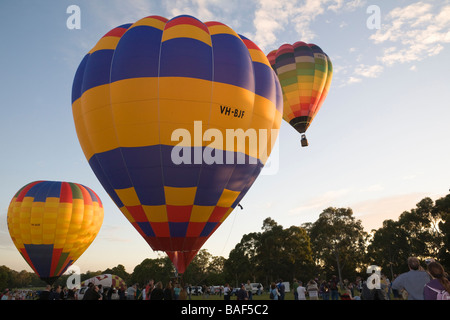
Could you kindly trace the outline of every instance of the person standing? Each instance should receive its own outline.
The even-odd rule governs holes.
[[[401,274],[393,281],[392,285],[392,289],[401,291],[400,290],[404,289],[408,294],[408,300],[424,300],[424,287],[431,279],[430,275],[421,267],[418,258],[414,257],[409,257],[407,261],[409,269],[409,271],[405,273]]]
[[[240,289],[237,293],[237,300],[248,300],[248,294],[244,284],[242,282]]]
[[[49,285],[47,285],[45,290],[41,291],[41,293],[39,295],[39,300],[50,300],[50,296],[51,286]]]
[[[172,283],[173,282],[169,281],[166,286],[164,290],[164,300],[173,300],[173,292]]]
[[[298,284],[296,291],[297,293],[297,300],[306,300],[306,288],[302,286],[302,281],[299,281]]]
[[[425,285],[423,293],[424,293],[424,300],[437,300],[439,293],[444,294],[446,290],[448,296],[450,297],[450,282],[447,277],[447,275],[443,267],[440,263],[434,261],[429,263],[427,267],[428,272],[432,277],[433,279]]]
[[[252,300],[252,287],[250,281],[251,280],[248,280],[245,286],[245,288],[246,292],[247,290],[248,300]]]
[[[294,296],[294,300],[298,300],[298,296],[297,289],[299,285],[299,283],[297,279],[295,277],[293,280],[293,288]]]
[[[136,286],[135,284],[131,286],[127,289],[127,300],[135,300],[136,292]]]
[[[99,292],[99,289],[97,285],[93,285],[90,290],[87,290],[84,295],[83,300],[102,300],[102,296]]]
[[[176,283],[174,288],[173,290],[174,300],[179,300],[179,296],[181,291],[181,287],[179,283]]]
[[[228,283],[227,282],[224,288],[224,300],[230,300],[231,291],[230,287]]]
[[[336,276],[337,275],[333,275],[330,281],[330,287],[331,299],[334,300],[339,300],[339,293],[338,288],[339,282]]]
[[[158,281],[155,285],[153,291],[152,289],[150,300],[163,300],[164,298],[164,296],[163,285],[161,281]]]
[[[126,300],[126,287],[127,286],[123,285],[118,289],[118,292],[119,300]]]
[[[106,299],[107,300],[112,300],[112,296],[115,290],[116,289],[112,286],[107,290]]]
[[[319,291],[320,295],[321,295],[323,300],[329,300],[330,298],[329,286],[326,280],[323,280],[320,286]]]
[[[154,281],[152,278],[147,284],[145,288],[145,298],[146,300],[150,300],[152,289],[153,291],[154,285]]]
[[[308,282],[306,290],[308,293],[310,300],[318,300],[318,288],[317,283],[313,280],[312,279]]]
[[[284,300],[285,296],[285,286],[282,279],[280,279],[278,285],[277,285],[279,293],[279,300]]]
[[[279,300],[279,294],[277,285],[273,282],[272,281],[271,287],[269,293],[270,291],[270,299],[275,300]]]

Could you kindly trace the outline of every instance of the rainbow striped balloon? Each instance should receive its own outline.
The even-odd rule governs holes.
[[[72,108],[78,138],[89,164],[105,189],[122,212],[153,249],[165,251],[173,261],[179,273],[184,273],[185,269],[204,243],[229,215],[250,188],[266,162],[278,133],[282,117],[282,94],[279,82],[264,53],[251,41],[220,22],[202,22],[193,17],[184,15],[169,20],[159,16],[149,16],[134,23],[120,26],[107,33],[83,59],[75,75],[72,94]],[[255,136],[259,143],[254,144],[225,140],[229,130],[236,132],[240,130]],[[173,161],[178,153],[186,161]],[[243,158],[245,163],[237,164],[237,158]],[[267,135],[267,144],[262,140]]]
[[[57,280],[83,253],[90,245],[100,230],[104,215],[102,202],[95,192],[89,188],[77,183],[50,181],[36,181],[26,185],[17,192],[10,203],[7,215],[8,228],[13,242],[25,260],[40,278],[50,284]]]
[[[278,50],[274,50],[269,53],[267,57],[271,65],[276,72],[280,81],[283,93],[284,104],[283,113],[283,119],[290,123],[299,133],[305,133],[322,105],[328,93],[331,84],[332,76],[332,64],[330,58],[317,45],[304,43],[300,41],[293,44],[283,44]]]

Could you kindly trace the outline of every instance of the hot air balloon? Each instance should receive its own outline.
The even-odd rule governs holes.
[[[82,60],[75,75],[72,93],[72,109],[79,142],[92,169],[105,189],[122,212],[153,250],[166,252],[181,275],[205,242],[227,217],[248,191],[263,167],[277,137],[282,117],[282,94],[279,82],[265,55],[251,40],[239,35],[229,27],[219,22],[202,22],[194,17],[183,15],[169,20],[159,16],[149,16],[134,23],[120,26],[107,33]],[[224,139],[229,130],[267,138],[267,143],[245,144]]]
[[[85,287],[89,285],[89,283],[93,283],[95,285],[102,285],[103,287],[112,288],[110,287],[117,288],[125,288],[126,284],[124,280],[120,277],[116,275],[108,274],[103,274],[88,279],[82,282],[80,286]]]
[[[90,245],[98,233],[102,224],[104,215],[102,202],[95,192],[89,188],[77,183],[53,181],[35,181],[24,186],[17,192],[10,203],[7,215],[7,222],[10,235],[19,252],[38,276],[49,284],[53,284],[83,253]]]
[[[287,122],[301,134],[303,147],[308,145],[305,133],[322,105],[328,93],[331,83],[333,70],[331,61],[327,54],[324,53],[320,47],[314,44],[307,44],[300,41],[293,44],[283,44],[278,50],[274,50],[269,53],[267,57],[272,67],[276,72],[280,81],[283,93],[284,106],[283,111],[283,119]]]

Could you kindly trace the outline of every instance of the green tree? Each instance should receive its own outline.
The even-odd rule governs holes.
[[[209,264],[208,269],[209,269],[208,282],[211,285],[220,285],[225,283],[224,269],[224,265],[226,260],[224,257],[220,256],[213,256]]]
[[[247,280],[268,284],[281,278],[286,280],[294,278],[295,274],[301,272],[303,267],[312,260],[310,243],[308,234],[303,228],[292,226],[286,229],[279,225],[271,218],[267,218],[263,221],[262,232],[246,234],[230,253],[228,259],[225,263],[225,270],[236,285]]]
[[[283,263],[283,258],[282,253],[284,250],[285,241],[283,231],[283,227],[270,218],[266,218],[263,222],[262,228],[263,232],[259,234],[259,245],[256,250],[256,254],[255,261],[259,270],[265,277],[265,283],[266,285],[281,278],[286,278],[282,275],[285,271],[285,267]]]
[[[232,283],[236,288],[239,283],[243,281],[243,279],[250,279],[255,273],[256,267],[255,263],[256,247],[260,245],[258,243],[259,233],[251,233],[243,236],[240,242],[230,251],[228,259],[224,263],[224,268],[225,276],[228,282]]]
[[[442,235],[442,244],[437,255],[438,260],[442,263],[448,272],[450,269],[450,193],[446,196],[436,200],[434,205],[433,212],[434,216],[440,218],[438,223],[439,229]]]
[[[10,269],[7,267],[3,265],[4,266],[0,266],[0,290],[2,291],[9,287],[10,283],[9,278],[10,273]]]
[[[355,276],[355,270],[362,267],[364,252],[366,247],[365,242],[368,236],[362,226],[361,221],[354,218],[352,209],[348,208],[337,208],[329,207],[322,212],[319,217],[309,228],[309,234],[315,262],[320,265],[329,272],[337,271],[340,281],[342,281],[344,275],[346,278]]]
[[[409,256],[428,257],[436,257],[443,242],[443,238],[438,226],[438,221],[440,220],[440,216],[433,209],[434,205],[432,200],[429,198],[424,198],[418,203],[415,208],[410,211],[406,211],[401,214],[398,221],[401,228],[405,231],[406,239],[410,251]]]
[[[128,282],[130,278],[130,274],[126,272],[126,271],[125,267],[121,264],[116,265],[118,266],[112,268],[108,268],[101,273],[106,274],[110,274],[118,276],[124,280],[126,282]]]
[[[283,230],[284,236],[284,242],[283,263],[287,269],[286,275],[284,276],[287,281],[287,276],[291,271],[291,277],[288,279],[292,279],[302,275],[308,278],[312,278],[313,275],[310,271],[312,263],[312,250],[309,236],[306,230],[303,228],[295,226],[291,226],[290,228]]]
[[[372,264],[381,266],[383,270],[389,270],[391,279],[393,279],[394,273],[397,273],[405,267],[407,259],[410,253],[410,251],[407,240],[407,234],[398,221],[390,220],[385,220],[382,227],[373,232],[373,236],[367,248],[368,264],[372,266]]]
[[[302,272],[304,266],[312,261],[312,254],[310,240],[308,235],[305,229],[300,227],[294,226],[285,229],[270,218],[266,218],[263,223],[263,231],[260,236],[260,245],[257,251],[256,260],[261,271],[266,277],[266,284],[279,279],[287,280],[292,279]]]
[[[165,285],[173,277],[174,273],[174,268],[170,260],[167,256],[154,259],[145,259],[138,265],[134,269],[128,281],[129,285],[137,283],[142,286],[146,284],[151,279],[155,280],[155,282],[160,281]]]
[[[183,274],[183,282],[195,285],[215,285],[222,284],[224,280],[223,272],[224,268],[225,259],[222,257],[215,257],[205,249],[201,249],[198,253],[187,268],[185,274]]]

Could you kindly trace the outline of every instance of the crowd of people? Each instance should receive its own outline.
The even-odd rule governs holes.
[[[388,300],[392,299],[417,300],[450,300],[450,284],[449,277],[441,264],[431,259],[426,260],[426,270],[422,267],[418,258],[411,257],[407,260],[409,271],[394,277],[392,281],[382,273],[376,273],[374,269],[371,275],[365,280],[358,276],[353,283],[345,279],[341,281],[334,275],[328,280],[311,279],[304,283],[294,278],[292,290],[295,300]],[[210,294],[219,294],[225,300],[230,300],[233,295],[238,300],[252,300],[254,294],[262,294],[262,288],[259,284],[256,289],[251,285],[249,280],[245,283],[241,283],[238,288],[232,288],[228,283],[223,286],[214,287],[183,285],[177,281],[169,281],[164,287],[161,281],[150,280],[143,286],[136,284],[119,288],[107,288],[91,283],[82,291],[65,287],[48,285],[45,290],[38,292],[30,290],[19,290],[11,291],[7,289],[0,294],[0,300],[138,300],[190,300],[192,295],[202,294],[202,299],[208,299]],[[272,282],[267,291],[271,300],[285,300],[286,294],[285,282],[281,278],[276,282]]]
[[[449,276],[445,271],[442,265],[432,259],[426,259],[427,268],[425,269],[421,266],[418,258],[411,257],[407,260],[409,271],[399,275],[395,275],[392,281],[382,273],[378,274],[373,269],[371,274],[365,281],[358,276],[353,284],[347,280],[339,281],[335,275],[328,281],[324,280],[320,282],[316,279],[309,280],[305,285],[300,281],[294,280],[294,284],[293,288],[295,300],[306,300],[308,296],[310,300],[398,300],[450,300],[450,285]],[[278,284],[272,283],[271,290],[271,296],[275,300],[284,300],[284,295],[283,288]]]

